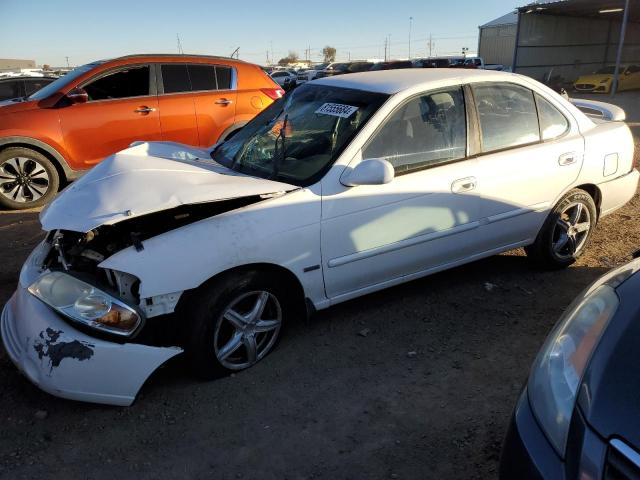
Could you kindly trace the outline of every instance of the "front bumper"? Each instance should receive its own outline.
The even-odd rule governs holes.
[[[0,321],[0,329],[4,346],[11,360],[28,379],[43,390],[53,395],[69,399],[114,405],[127,406],[133,402],[140,388],[147,379],[159,366],[182,351],[176,347],[155,347],[132,343],[121,344],[96,338],[83,333],[73,327],[46,305],[28,292],[24,279],[34,277],[32,255],[21,271],[21,282],[17,290],[3,309]]]

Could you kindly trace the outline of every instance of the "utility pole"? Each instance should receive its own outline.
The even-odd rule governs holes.
[[[269,56],[269,50],[266,50],[266,65],[270,65]]]
[[[428,48],[428,55],[430,59],[432,56],[432,50],[434,45],[432,40],[432,36],[430,33],[429,37]]]
[[[176,34],[177,42],[177,50],[179,54],[183,54],[184,52],[182,47],[180,38],[178,33]]]
[[[389,60],[391,60],[391,34],[388,34],[388,52]]]
[[[413,18],[411,15],[409,18],[409,33],[408,38],[409,36],[408,51],[408,58],[410,61],[411,57],[411,42],[412,22]]]
[[[69,61],[69,56],[65,56],[67,67],[68,68],[70,68]]]
[[[273,45],[273,41],[271,41],[270,44],[271,56],[271,60],[272,64],[275,63],[274,56]]]
[[[384,60],[387,61],[388,61],[387,52],[387,41],[388,41],[387,37],[385,37],[384,44]]]

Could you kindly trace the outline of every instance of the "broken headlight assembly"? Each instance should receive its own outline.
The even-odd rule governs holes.
[[[28,288],[29,292],[60,313],[72,320],[97,330],[121,336],[130,336],[139,328],[143,319],[141,314],[134,308],[124,303],[112,295],[101,290],[94,286],[66,273],[55,271],[44,274]]]

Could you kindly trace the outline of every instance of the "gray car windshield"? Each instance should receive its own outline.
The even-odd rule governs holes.
[[[68,84],[76,79],[80,76],[103,62],[96,62],[88,64],[76,68],[48,85],[37,91],[27,98],[29,100],[42,100],[63,89]]]
[[[218,146],[211,154],[213,160],[232,169],[255,176],[272,179],[300,186],[309,185],[321,177],[351,140],[389,96],[384,94],[311,84],[301,86],[263,111],[229,140]]]

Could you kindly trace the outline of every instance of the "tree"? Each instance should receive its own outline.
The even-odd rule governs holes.
[[[326,63],[330,62],[334,62],[336,57],[336,49],[333,47],[329,46],[325,46],[322,51],[324,58],[324,62]]]
[[[297,53],[293,51],[289,51],[289,53],[286,57],[282,58],[278,61],[278,64],[282,66],[298,62],[299,58]]]

